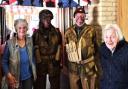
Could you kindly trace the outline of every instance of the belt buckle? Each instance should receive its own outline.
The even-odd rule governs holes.
[[[79,62],[77,63],[81,65],[85,63],[83,61],[79,61]]]

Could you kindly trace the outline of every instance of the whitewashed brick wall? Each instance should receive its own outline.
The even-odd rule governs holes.
[[[94,7],[97,7],[98,9],[98,21],[99,25],[103,26],[101,27],[103,28],[106,24],[115,23],[117,22],[117,18],[116,20],[117,14],[116,16],[117,10],[117,0],[100,0],[99,3],[93,3],[90,5],[89,6],[88,16],[88,20],[87,23],[91,23],[93,18],[92,13]]]

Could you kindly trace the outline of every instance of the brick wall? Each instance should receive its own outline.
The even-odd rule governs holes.
[[[117,22],[116,16],[117,10],[117,0],[99,0],[99,3],[92,3],[89,7],[88,19],[89,18],[87,22],[88,23],[96,23],[93,21],[96,21],[92,19],[97,18],[97,24],[101,25],[102,29],[106,24],[115,23]],[[94,12],[94,8],[96,8],[96,9]]]

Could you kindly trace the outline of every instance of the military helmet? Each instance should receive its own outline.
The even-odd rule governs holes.
[[[81,8],[76,8],[75,12],[74,13],[74,18],[76,14],[79,13],[84,13],[85,15],[85,11],[84,8],[80,7]]]
[[[46,9],[45,9],[39,12],[39,18],[40,20],[44,18],[50,17],[52,21],[53,17],[53,14],[50,10]]]

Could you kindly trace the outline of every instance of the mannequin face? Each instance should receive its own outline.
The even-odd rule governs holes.
[[[107,47],[111,50],[114,50],[112,49],[116,48],[118,41],[119,43],[119,39],[118,35],[117,35],[115,30],[114,29],[112,30],[107,30],[104,36],[104,40]],[[110,29],[112,29],[111,27]]]
[[[42,23],[44,27],[45,28],[49,28],[51,24],[51,18],[49,17],[42,19]]]
[[[85,14],[83,13],[77,13],[75,16],[75,22],[78,27],[81,27],[85,22]]]

